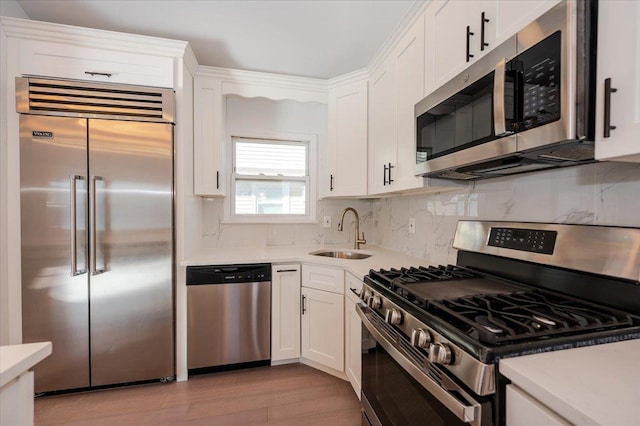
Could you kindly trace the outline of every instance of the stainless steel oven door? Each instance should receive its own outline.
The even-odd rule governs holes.
[[[451,380],[444,371],[427,362],[422,362],[418,359],[424,356],[381,318],[363,305],[358,305],[356,309],[362,320],[363,327],[362,350],[362,389],[363,425],[396,425],[409,426],[464,425],[483,426],[492,422],[482,422],[483,416],[491,419],[491,403],[486,401],[481,402]]]

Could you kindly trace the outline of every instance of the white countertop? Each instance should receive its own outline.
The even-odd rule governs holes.
[[[587,426],[591,425],[640,426],[640,340],[627,341],[525,356],[500,360],[499,369],[501,373],[526,392],[574,424]]]
[[[39,342],[34,343],[15,345],[0,346],[0,388],[29,369],[52,353],[52,342]]]
[[[230,248],[205,250],[182,261],[180,266],[209,265],[217,265],[241,263],[298,263],[313,264],[343,268],[362,279],[367,275],[370,269],[409,267],[428,263],[425,259],[421,259],[395,252],[375,246],[365,245],[359,250],[354,250],[348,246],[316,246],[310,247],[288,246],[274,246],[250,248]],[[371,254],[372,256],[366,259],[341,259],[312,255],[308,253],[319,250],[343,250]]]

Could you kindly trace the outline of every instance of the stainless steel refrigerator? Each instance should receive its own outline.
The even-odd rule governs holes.
[[[17,107],[20,117],[22,304],[23,342],[53,341],[53,354],[35,367],[35,392],[42,392],[91,387],[174,377],[173,260],[173,127],[159,112],[155,118],[138,105],[141,97],[167,103],[167,93],[156,96],[127,87],[65,83],[18,79]]]

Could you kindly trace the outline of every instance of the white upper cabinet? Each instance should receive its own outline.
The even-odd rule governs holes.
[[[329,163],[327,172],[326,183],[321,183],[321,191],[324,196],[361,196],[367,194],[367,138],[368,88],[367,79],[357,81],[329,89],[328,126]]]
[[[397,141],[396,166],[394,170],[392,186],[393,190],[405,190],[417,188],[423,186],[423,178],[415,176],[415,128],[414,105],[421,100],[424,94],[424,68],[425,58],[424,35],[425,30],[424,15],[421,15],[394,50],[393,54],[396,63],[397,81]]]
[[[371,163],[369,179],[369,193],[374,194],[414,189],[423,186],[423,179],[414,176],[415,156],[415,140],[414,105],[424,96],[424,65],[425,61],[424,34],[424,15],[420,15],[404,36],[394,48],[388,58],[371,75],[371,96],[370,153]]]
[[[222,81],[213,78],[197,76],[194,81],[194,194],[204,196],[225,196],[223,181],[225,168],[223,125],[224,98],[222,94]]]
[[[369,194],[375,194],[390,191],[388,187],[393,181],[395,163],[397,130],[396,115],[396,79],[395,58],[389,56],[386,61],[372,73],[370,84],[371,90],[370,113],[370,131],[369,146],[370,150],[369,185]],[[390,172],[392,179],[388,178]]]
[[[436,0],[429,5],[426,12],[426,32],[425,36],[427,56],[425,74],[425,95],[430,93],[448,81],[467,67],[558,3],[561,0],[520,0],[516,1],[480,0]]]
[[[21,40],[20,45],[19,68],[21,74],[79,80],[173,88],[174,84],[174,74],[173,57],[148,55],[138,53],[94,48],[63,43],[38,40]]]
[[[489,48],[492,48],[504,41],[547,11],[560,2],[560,0],[520,0],[516,1],[493,1],[494,5],[491,9],[494,16],[486,25],[487,36],[490,44]]]
[[[595,159],[636,162],[640,162],[640,2],[623,0],[617,1],[599,1],[597,84],[596,136]]]
[[[427,55],[432,55],[432,60],[428,62],[430,66],[425,72],[425,87],[428,93],[445,83],[452,77],[463,70],[472,62],[481,56],[489,46],[484,46],[484,50],[480,50],[481,38],[481,25],[488,22],[481,23],[482,12],[485,11],[485,19],[492,20],[492,13],[483,10],[486,2],[482,1],[437,0],[431,3],[426,13],[426,43]]]

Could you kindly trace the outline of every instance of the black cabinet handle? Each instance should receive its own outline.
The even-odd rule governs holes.
[[[489,44],[485,42],[485,23],[489,22],[490,20],[485,18],[485,12],[482,12],[481,17],[481,38],[480,45],[481,51],[484,51],[485,47],[489,46]]]
[[[467,62],[471,61],[469,60],[475,56],[471,54],[470,53],[470,37],[475,34],[474,33],[470,31],[470,26],[466,26],[466,62]]]
[[[610,138],[610,131],[616,129],[616,126],[611,125],[611,94],[617,92],[616,88],[611,87],[611,78],[607,78],[605,81],[604,107],[604,133],[603,138]]]
[[[296,272],[299,270],[295,269],[284,269],[280,270],[275,271],[279,273],[290,272]]]
[[[109,78],[113,75],[111,73],[95,72],[85,71],[84,73],[91,76],[105,76]]]
[[[302,315],[304,315],[306,310],[305,305],[305,301],[306,297],[307,296],[303,295],[301,297],[301,311]]]
[[[391,169],[395,167],[391,165],[393,164],[389,162],[388,165],[388,183],[390,184],[394,181],[391,176]]]
[[[216,171],[216,188],[219,189],[220,187],[220,172],[218,171]]]
[[[334,179],[334,177],[332,173],[330,176],[330,191],[333,191],[334,189],[333,183]]]
[[[386,186],[388,182],[387,181],[387,166],[385,163],[383,166],[383,186]]]

